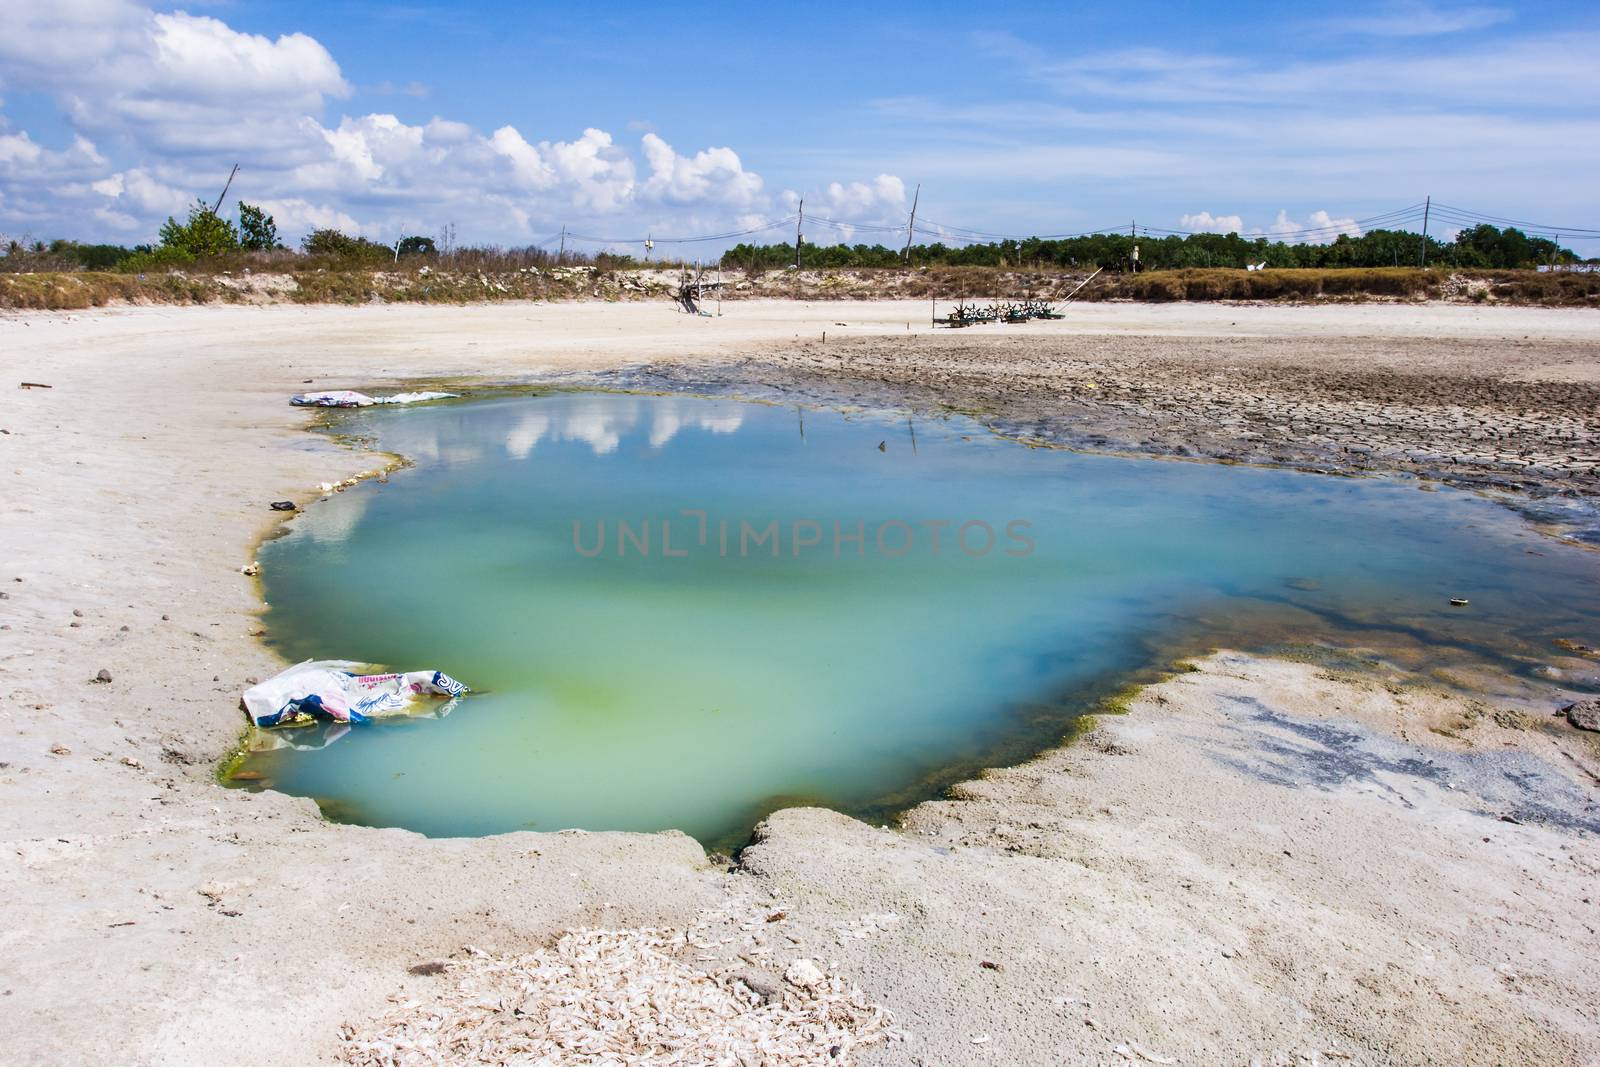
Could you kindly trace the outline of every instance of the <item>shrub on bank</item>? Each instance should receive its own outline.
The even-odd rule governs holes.
[[[1340,298],[1367,297],[1419,299],[1438,295],[1447,275],[1443,272],[1403,268],[1295,269],[1271,269],[1259,271],[1207,268],[1115,275],[1086,289],[1081,298],[1093,300],[1122,299],[1153,302],[1237,300],[1312,300],[1324,297]]]

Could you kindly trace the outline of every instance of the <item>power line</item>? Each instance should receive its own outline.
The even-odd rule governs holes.
[[[642,244],[647,238],[657,244],[674,244],[697,243],[730,239],[762,232],[785,226],[796,219],[795,214],[787,217],[743,230],[717,234],[676,237],[648,237],[626,238],[599,237],[579,234],[570,231],[566,233],[567,239],[602,244]]]
[[[1358,219],[1331,221],[1325,224],[1254,232],[1248,237],[1289,243],[1318,241],[1344,234],[1396,228],[1435,217],[1446,224],[1464,228],[1482,223],[1503,226],[1514,226],[1536,236],[1558,235],[1568,240],[1585,241],[1600,239],[1600,228],[1538,224],[1471,211],[1428,200]],[[908,241],[917,237],[962,244],[972,244],[995,241],[1056,241],[1129,232],[1123,223],[1066,233],[1044,234],[1008,234],[946,224],[909,213],[905,223],[855,222],[815,215],[804,216],[807,222],[847,234],[907,234]],[[641,244],[648,240],[656,244],[692,244],[727,241],[784,228],[801,220],[799,212],[736,231],[699,235],[623,238],[583,235],[564,229],[561,240],[616,246]],[[1171,236],[1188,237],[1217,232],[1135,225],[1131,233],[1158,239]],[[554,241],[554,235],[541,243]]]
[[[1433,206],[1435,211],[1443,211],[1487,222],[1537,230],[1544,232],[1593,236],[1600,236],[1600,229],[1583,227],[1535,223],[1522,221],[1484,214],[1435,202]]]

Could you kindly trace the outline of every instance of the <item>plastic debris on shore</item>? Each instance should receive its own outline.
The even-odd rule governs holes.
[[[389,404],[410,404],[436,400],[456,398],[458,394],[426,391],[398,393],[386,396],[373,396],[350,390],[339,390],[296,394],[290,399],[291,405],[349,408]]]
[[[357,665],[346,661],[307,661],[289,668],[245,691],[240,704],[257,727],[268,728],[311,725],[317,723],[359,724],[374,718],[410,714],[420,697],[443,697],[452,702],[470,690],[465,685],[436,670],[367,675],[359,675],[347,669]]]
[[[524,955],[491,955],[472,948],[441,967],[444,988],[435,996],[414,991],[392,998],[396,1007],[369,1027],[345,1026],[340,1058],[346,1063],[388,1067],[448,1063],[731,1065],[735,1064],[836,1065],[852,1063],[859,1049],[904,1038],[885,1009],[867,1001],[861,990],[807,962],[806,982],[751,979],[766,992],[754,990],[738,969],[709,969],[688,954],[700,947],[693,931],[647,928],[618,930],[571,929],[551,948]]]

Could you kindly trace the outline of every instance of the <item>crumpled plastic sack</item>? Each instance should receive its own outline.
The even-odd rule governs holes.
[[[257,727],[268,728],[305,725],[320,722],[359,724],[377,717],[407,714],[421,696],[438,696],[454,700],[470,690],[465,685],[436,670],[370,675],[359,675],[347,669],[356,665],[345,661],[305,661],[246,690],[240,703]]]
[[[402,393],[376,397],[350,390],[339,390],[298,394],[291,397],[290,403],[295,406],[350,407],[362,407],[386,404],[408,404],[443,399],[455,398],[458,394],[425,391]]]

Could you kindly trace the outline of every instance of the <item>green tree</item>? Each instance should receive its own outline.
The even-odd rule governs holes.
[[[240,201],[239,206],[240,221],[239,226],[241,246],[247,249],[261,251],[271,250],[281,247],[279,243],[274,218],[265,212],[261,207]]]
[[[416,255],[430,256],[435,255],[437,251],[435,243],[431,237],[421,236],[409,236],[404,238],[399,242],[398,253],[401,257]]]
[[[388,247],[361,237],[354,237],[330,228],[313,231],[302,240],[302,248],[308,255],[326,257],[333,261],[333,265],[343,269],[375,268],[393,260],[393,251]]]
[[[160,228],[159,234],[162,246],[198,258],[221,255],[239,249],[239,235],[233,224],[215,213],[204,201],[197,200],[190,210],[186,222],[180,224],[171,216]]]

